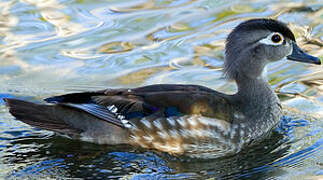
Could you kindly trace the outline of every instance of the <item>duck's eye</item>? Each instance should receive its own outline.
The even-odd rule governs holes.
[[[284,41],[284,38],[281,33],[277,32],[274,32],[270,34],[266,37],[260,40],[259,42],[266,45],[277,46],[282,45]]]
[[[281,35],[277,33],[278,34],[273,34],[271,38],[272,42],[277,43],[281,43],[283,39]]]

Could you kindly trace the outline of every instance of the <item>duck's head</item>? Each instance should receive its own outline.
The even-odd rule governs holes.
[[[315,64],[321,64],[320,59],[316,57],[307,54],[298,47],[296,43],[294,34],[292,32],[284,23],[270,19],[252,19],[239,24],[228,36],[226,44],[226,57],[224,69],[227,76],[232,79],[247,78],[258,78],[262,75],[264,68],[268,63],[280,60],[286,57],[289,60]]]

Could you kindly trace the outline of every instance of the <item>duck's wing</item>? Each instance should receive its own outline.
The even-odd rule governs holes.
[[[228,116],[230,109],[229,96],[223,94],[206,87],[195,85],[157,84],[159,85],[153,85],[130,89],[109,89],[101,91],[69,94],[45,99],[45,101],[63,106],[67,106],[81,110],[93,115],[103,120],[121,127],[125,126],[123,119],[130,120],[134,118],[148,116],[154,114],[164,117],[191,114],[199,114],[204,116],[218,118],[224,120],[229,120]]]

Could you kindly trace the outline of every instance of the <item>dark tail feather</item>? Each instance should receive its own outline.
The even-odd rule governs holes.
[[[73,128],[67,124],[61,119],[56,117],[55,112],[55,107],[50,105],[42,105],[16,99],[4,99],[4,100],[6,104],[9,108],[9,112],[17,119],[27,124],[44,129],[54,131],[61,133],[73,135],[73,134],[77,134],[81,133],[81,130]]]

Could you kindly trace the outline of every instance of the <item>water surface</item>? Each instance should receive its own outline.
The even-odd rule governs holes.
[[[225,39],[230,30],[244,20],[256,17],[270,17],[286,22],[296,35],[298,45],[313,55],[323,58],[323,5],[319,0],[297,1],[256,1],[192,0],[104,0],[16,0],[12,1],[0,0],[0,159],[0,177],[14,179],[74,178],[103,179],[111,178],[136,179],[188,179],[214,178],[231,179],[323,179],[323,155],[322,151],[323,137],[323,75],[322,66],[316,66],[283,60],[270,65],[268,71],[269,81],[278,94],[284,106],[285,114],[280,127],[273,137],[256,147],[244,151],[234,156],[211,160],[193,160],[173,157],[149,151],[141,151],[128,147],[116,147],[102,146],[61,138],[51,132],[33,128],[12,118],[1,99],[5,97],[16,97],[37,102],[46,97],[66,93],[108,88],[131,87],[159,83],[192,83],[206,86],[225,92],[233,93],[236,89],[234,83],[226,81],[221,74],[224,56],[223,52]]]

